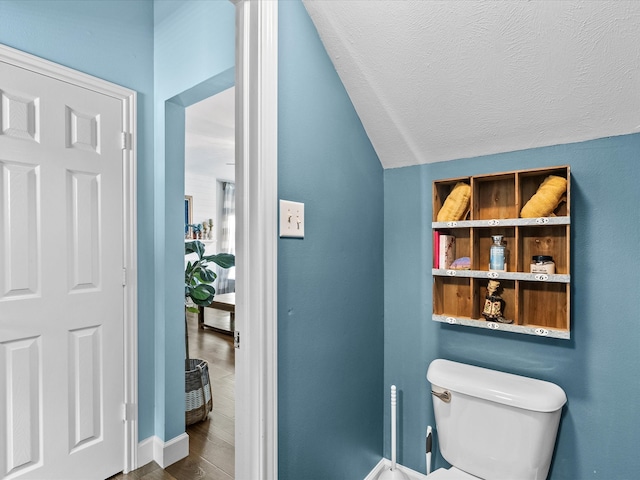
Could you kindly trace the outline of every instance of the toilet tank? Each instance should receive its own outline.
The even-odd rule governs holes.
[[[442,455],[452,466],[483,479],[506,480],[543,480],[547,478],[555,443],[562,408],[566,401],[565,391],[553,383],[436,358],[428,367],[427,378],[431,385],[439,448]],[[434,395],[449,392],[450,401]]]

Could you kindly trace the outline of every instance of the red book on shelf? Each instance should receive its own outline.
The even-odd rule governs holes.
[[[439,256],[440,236],[440,232],[434,229],[433,234],[433,268],[439,268]]]

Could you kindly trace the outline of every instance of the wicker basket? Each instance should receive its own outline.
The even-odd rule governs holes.
[[[185,413],[186,425],[190,425],[205,420],[212,409],[212,396],[207,362],[199,359],[187,359],[185,362]]]

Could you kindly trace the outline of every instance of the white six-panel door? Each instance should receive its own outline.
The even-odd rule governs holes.
[[[0,62],[0,479],[103,479],[122,470],[124,458],[123,389],[123,205],[122,104],[112,97]]]

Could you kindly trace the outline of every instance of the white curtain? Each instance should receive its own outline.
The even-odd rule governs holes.
[[[223,195],[222,196],[221,227],[220,247],[218,252],[223,253],[230,253],[235,255],[235,237],[236,233],[235,214],[235,184],[230,182],[222,182]],[[218,276],[215,287],[218,294],[235,292],[235,267],[228,269],[219,268],[215,269]]]

